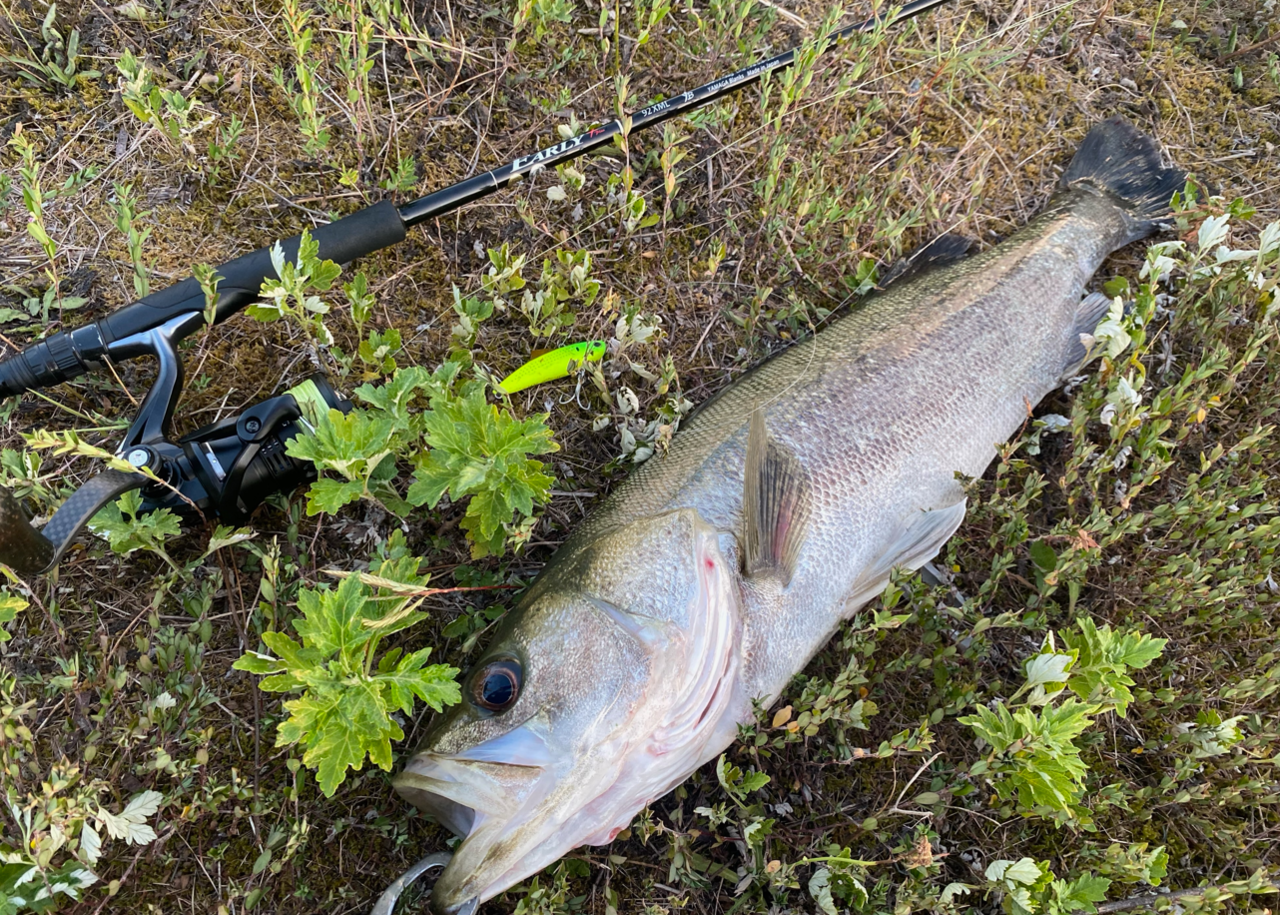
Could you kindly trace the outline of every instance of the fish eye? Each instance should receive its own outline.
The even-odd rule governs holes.
[[[499,713],[508,710],[518,699],[522,683],[522,667],[517,660],[510,658],[502,658],[491,661],[479,668],[473,677],[470,691],[472,700],[477,705],[489,711]]]

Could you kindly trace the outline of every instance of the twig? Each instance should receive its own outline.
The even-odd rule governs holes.
[[[1074,60],[1075,56],[1089,44],[1098,32],[1105,18],[1110,12],[1114,0],[1107,0],[1097,15],[1089,32],[1082,42],[1075,45],[1064,59],[1063,63],[1066,67]]]
[[[1215,62],[1221,64],[1253,52],[1280,40],[1280,30],[1278,32],[1258,42],[1230,53],[1218,57]]]
[[[938,752],[923,762],[912,777],[904,787],[895,801],[891,811],[916,816],[923,815],[932,816],[932,813],[925,812],[915,813],[899,809],[898,807],[906,793],[929,765],[943,754]]]
[[[1169,901],[1189,897],[1202,895],[1208,890],[1219,887],[1207,886],[1179,890],[1162,893],[1153,893],[1098,905],[1096,911],[1100,914],[1125,911],[1152,906],[1161,901]]]

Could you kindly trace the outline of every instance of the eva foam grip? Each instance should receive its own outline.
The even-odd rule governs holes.
[[[113,312],[98,322],[55,334],[0,362],[0,396],[9,396],[74,379],[99,364],[113,342],[153,329],[176,317],[203,312],[205,305],[204,293],[193,276]],[[310,232],[318,244],[320,257],[343,264],[403,240],[407,231],[398,209],[390,201],[384,201]],[[219,323],[258,299],[263,279],[276,276],[268,246],[217,267],[219,300],[215,320]],[[296,260],[301,235],[296,235],[281,242],[287,260]]]
[[[402,241],[407,231],[397,208],[390,201],[385,201],[313,230],[309,234],[319,243],[319,257],[342,264]],[[98,322],[107,343],[153,328],[178,315],[204,309],[204,296],[195,278],[191,277],[123,308]],[[219,299],[216,320],[220,322],[257,299],[263,280],[276,275],[270,257],[271,245],[237,258],[218,267],[217,272],[223,279],[218,282]],[[296,235],[281,242],[287,260],[296,261],[301,235]]]

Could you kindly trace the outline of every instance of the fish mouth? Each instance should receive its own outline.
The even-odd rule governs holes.
[[[523,876],[520,860],[508,861],[502,851],[510,834],[523,824],[555,785],[556,771],[545,741],[526,725],[499,737],[453,755],[426,751],[417,753],[393,783],[399,794],[463,839],[432,890],[430,908],[437,915],[470,915],[478,904],[498,894]]]

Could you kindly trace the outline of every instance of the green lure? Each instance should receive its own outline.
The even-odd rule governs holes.
[[[567,377],[570,373],[571,364],[575,368],[587,362],[599,362],[607,349],[604,341],[584,341],[561,347],[537,356],[521,366],[501,381],[496,388],[503,393],[512,394],[538,384]]]

